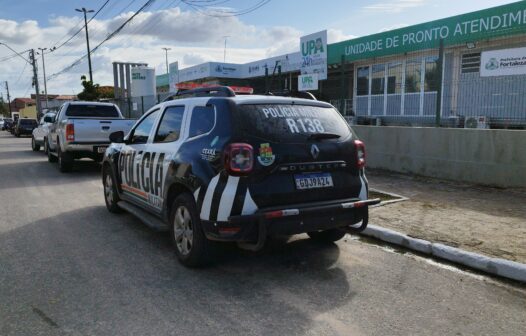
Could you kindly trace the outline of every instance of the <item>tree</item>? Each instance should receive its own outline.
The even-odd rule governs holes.
[[[100,86],[96,89],[100,96],[98,97],[100,98],[106,98],[113,99],[114,97],[114,87],[112,86]]]
[[[3,99],[3,97],[0,97],[0,116],[9,117],[10,117],[9,113],[9,109],[6,102]]]
[[[80,100],[89,101],[95,101],[99,99],[100,95],[99,90],[98,92],[99,84],[94,84],[90,81],[85,80],[85,76],[82,76],[83,82],[82,80],[82,85],[84,89],[80,94],[79,92],[78,97]]]

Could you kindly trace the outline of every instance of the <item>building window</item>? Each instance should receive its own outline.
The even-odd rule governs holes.
[[[383,64],[372,65],[372,73],[371,94],[374,95],[379,95],[384,94],[385,86],[385,65]]]
[[[438,91],[440,77],[438,71],[439,67],[438,66],[438,62],[439,60],[437,56],[433,56],[425,58],[425,73],[424,92],[431,92]]]
[[[465,54],[462,55],[461,64],[461,72],[462,74],[471,73],[476,73],[480,71],[481,55],[480,51],[479,53],[475,53]]]
[[[403,65],[400,61],[396,63],[390,63],[388,66],[387,90],[387,94],[400,94],[401,92],[402,85]]]
[[[357,75],[357,95],[360,96],[368,95],[369,93],[369,68],[368,66],[366,67],[362,67],[358,68]]]
[[[408,60],[406,66],[405,93],[419,93],[421,90],[421,68],[422,64],[421,59],[415,59],[411,60]]]

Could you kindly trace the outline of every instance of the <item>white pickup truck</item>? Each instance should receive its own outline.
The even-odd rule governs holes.
[[[75,159],[86,158],[90,158],[96,161],[101,161],[106,149],[110,145],[109,134],[116,131],[122,131],[126,134],[134,124],[136,120],[128,119],[124,119],[119,109],[116,105],[110,103],[88,102],[70,102],[64,104],[55,117],[45,117],[44,121],[50,123],[49,132],[44,142],[48,155],[48,162],[58,162],[60,171],[63,172],[68,172],[72,170]]]

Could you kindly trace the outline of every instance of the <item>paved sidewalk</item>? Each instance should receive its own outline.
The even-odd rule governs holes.
[[[398,194],[409,198],[409,200],[379,207],[371,210],[370,223],[376,225],[398,231],[412,237],[423,239],[494,257],[526,263],[526,189],[500,189],[394,173],[370,169],[367,173],[371,188]]]

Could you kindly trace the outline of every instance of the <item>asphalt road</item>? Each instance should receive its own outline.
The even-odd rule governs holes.
[[[61,175],[55,164],[50,164],[42,152],[31,152],[29,138],[17,139],[5,132],[0,132],[0,335],[361,335],[524,335],[526,323],[526,289],[481,276],[469,274],[410,254],[396,253],[362,241],[348,239],[329,246],[315,245],[304,234],[286,242],[274,242],[262,252],[252,254],[230,246],[222,249],[215,265],[202,270],[189,270],[178,264],[167,234],[154,233],[129,214],[115,215],[107,212],[104,205],[99,165],[89,161],[81,162],[73,173]]]

